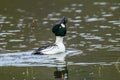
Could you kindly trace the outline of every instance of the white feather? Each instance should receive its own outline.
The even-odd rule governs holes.
[[[40,52],[44,54],[55,54],[65,52],[65,47],[63,43],[63,37],[58,36],[57,35],[56,40],[55,42],[56,46],[52,46],[42,50]]]

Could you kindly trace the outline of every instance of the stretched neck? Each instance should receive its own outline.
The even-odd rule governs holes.
[[[63,38],[65,37],[57,36],[56,35],[56,39],[55,44],[63,44]]]

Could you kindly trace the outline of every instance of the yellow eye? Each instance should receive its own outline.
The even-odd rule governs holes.
[[[63,28],[61,26],[58,28]]]

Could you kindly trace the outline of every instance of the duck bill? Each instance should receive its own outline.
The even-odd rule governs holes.
[[[66,26],[66,25],[62,23],[61,24],[61,25],[64,29]]]
[[[60,22],[61,25],[64,29],[66,26],[67,20],[64,16]]]

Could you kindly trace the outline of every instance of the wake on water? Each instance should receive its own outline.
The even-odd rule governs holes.
[[[80,54],[83,52],[79,50],[75,50],[69,49],[68,51],[67,49],[65,53],[61,53],[53,55],[35,55],[31,54],[32,52],[33,51],[22,52],[18,52],[10,53],[0,54],[0,66],[43,66],[54,67],[58,64],[65,64],[65,58],[71,56],[78,55],[76,54]]]

